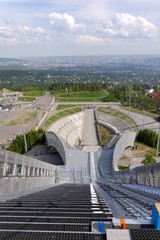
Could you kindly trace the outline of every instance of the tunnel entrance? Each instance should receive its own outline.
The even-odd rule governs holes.
[[[59,153],[56,148],[55,148],[52,146],[46,147],[48,146],[44,144],[42,145],[38,145],[34,147],[29,151],[24,155],[26,155],[33,158],[55,165],[64,165],[63,161]]]

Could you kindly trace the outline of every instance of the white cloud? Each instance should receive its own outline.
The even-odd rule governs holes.
[[[158,32],[158,28],[153,24],[146,19],[139,16],[137,17],[133,15],[131,15],[127,13],[119,13],[115,14],[114,18],[110,20],[108,19],[104,20],[102,24],[98,25],[97,30],[99,33],[103,33],[105,36],[106,37],[113,37],[132,38],[154,38],[156,37]]]
[[[83,28],[85,28],[83,24],[80,24],[76,23],[76,22],[72,15],[70,15],[67,13],[59,14],[61,13],[54,12],[49,14],[50,22],[53,27],[55,31],[60,32],[66,33],[69,32],[80,31],[85,29]]]
[[[8,19],[3,23],[5,24],[0,25],[0,42],[3,43],[14,43],[12,44],[19,43],[23,43],[21,42],[30,43],[35,43],[46,40],[49,40],[49,37],[44,30],[40,27],[36,27],[36,28],[25,26],[13,24],[11,20],[9,19]]]
[[[89,44],[94,45],[103,45],[105,41],[104,40],[104,39],[92,36],[87,35],[84,35],[77,37],[77,43],[82,43],[87,44],[91,45]]]

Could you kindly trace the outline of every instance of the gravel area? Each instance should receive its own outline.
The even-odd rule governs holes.
[[[141,163],[145,157],[143,156],[137,157],[133,155],[138,153],[136,152],[139,152],[139,150],[134,150],[134,152],[129,148],[130,149],[126,149],[123,153],[123,156],[120,157],[123,157],[119,160],[118,165],[121,166],[127,166],[125,167],[132,166],[143,166],[143,164]],[[155,160],[156,158],[157,163],[160,162],[160,157],[155,157],[154,155]],[[144,154],[147,153],[146,149],[145,151],[144,149]]]

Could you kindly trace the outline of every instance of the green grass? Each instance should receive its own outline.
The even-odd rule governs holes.
[[[42,96],[46,93],[45,92],[39,91],[29,91],[27,92],[23,92],[23,96],[30,96],[33,97],[31,96],[38,97]]]
[[[129,168],[125,166],[124,166],[118,166],[119,171],[120,170],[124,170]]]
[[[98,125],[98,131],[100,139],[102,145],[104,145],[108,144],[111,140],[114,134],[111,130],[106,127],[102,126],[103,125]]]
[[[138,150],[134,149],[136,150],[132,150],[134,151],[134,156],[137,157],[144,157],[147,152],[155,156],[156,156],[156,149],[153,148],[143,143],[135,141],[135,142],[134,144],[138,146]]]
[[[18,97],[18,101],[24,101],[31,102],[35,100],[35,97],[30,97],[24,96],[26,97]]]
[[[144,115],[144,111],[137,109],[136,109],[132,107],[130,107],[130,110],[132,112],[138,113],[139,114]],[[159,115],[155,114],[145,111],[145,115],[149,117],[154,118],[154,119],[158,117],[157,116]],[[129,110],[129,108],[126,106],[122,106],[124,107],[120,107],[125,110]]]
[[[102,101],[102,97],[103,99],[106,95],[106,92],[102,90],[102,91],[93,92],[89,91],[72,92],[66,92],[68,93],[64,92],[59,92],[54,94],[56,98],[56,101],[59,102],[85,102]]]
[[[32,111],[34,112],[27,112],[23,114],[23,118],[24,124],[31,124],[31,123],[34,119],[35,118],[37,113],[35,112],[37,111]],[[22,124],[22,120],[20,115],[18,118],[17,116],[17,118],[10,121],[6,121],[4,125],[7,126],[21,125]]]
[[[127,115],[119,111],[114,109],[108,108],[99,107],[98,109],[99,111],[110,115],[121,119],[125,121],[136,129],[136,127],[137,129],[136,124],[132,118],[131,118]]]
[[[71,110],[65,110],[53,116],[47,120],[44,126],[44,129],[47,129],[49,126],[51,124],[59,119],[63,117],[65,117],[72,114],[77,113],[82,111],[83,110],[79,107],[78,107],[76,108],[75,108]]]
[[[76,97],[83,98],[96,98],[94,97],[98,98],[103,96],[105,95],[101,92],[103,91],[96,92],[92,92],[89,91],[85,92],[75,92],[67,93],[59,94],[59,97],[68,97],[66,98],[71,97],[71,98],[73,97],[74,99],[76,94]]]
[[[60,110],[67,109],[72,107],[76,107],[78,105],[70,104],[63,104],[65,105],[61,104],[57,106],[56,110]]]

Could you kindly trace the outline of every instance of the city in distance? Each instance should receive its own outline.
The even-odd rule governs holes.
[[[7,88],[15,85],[32,84],[46,85],[55,82],[71,82],[75,83],[84,82],[102,82],[127,83],[139,83],[151,85],[160,85],[160,64],[159,66],[160,59],[160,55],[132,55],[130,56],[81,56],[47,57],[34,57],[18,59],[10,58],[0,58],[0,88]]]

